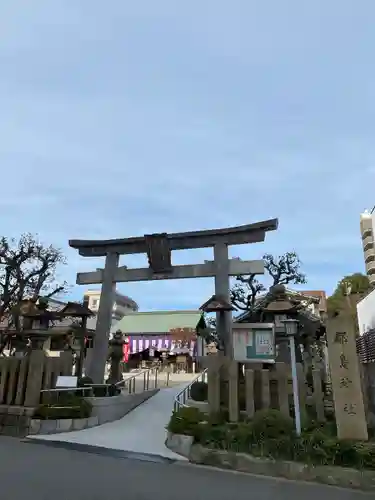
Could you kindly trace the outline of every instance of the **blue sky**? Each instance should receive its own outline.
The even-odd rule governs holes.
[[[265,252],[277,254],[296,249],[308,276],[308,288],[331,291],[343,275],[364,269],[359,230],[359,213],[375,204],[375,67],[373,63],[375,3],[371,0],[339,0],[304,2],[297,0],[192,0],[180,3],[174,0],[140,0],[136,2],[87,0],[15,0],[1,3],[0,88],[1,233],[14,237],[25,231],[38,232],[42,240],[64,248],[70,264],[60,275],[74,285],[76,271],[93,270],[103,262],[80,258],[67,244],[70,238],[106,238],[239,225],[275,217],[279,217],[279,231],[268,234],[265,243],[231,249],[232,256],[257,259]],[[212,279],[121,285],[120,290],[136,299],[142,309],[196,308],[214,291]],[[195,263],[211,257],[209,251],[178,252],[174,257],[175,263]],[[139,256],[121,261],[132,266],[146,264],[146,257]],[[73,286],[70,297],[79,298],[83,290]]]

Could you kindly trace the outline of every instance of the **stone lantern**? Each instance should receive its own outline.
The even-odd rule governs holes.
[[[265,308],[265,312],[272,314],[275,325],[277,355],[278,360],[289,363],[290,357],[289,339],[285,332],[285,327],[284,323],[276,321],[276,317],[283,318],[283,321],[287,319],[297,319],[298,315],[298,308],[299,304],[295,303],[288,295],[285,286],[280,284],[277,284],[270,288],[271,300]],[[296,352],[297,362],[302,362],[302,356],[299,347],[295,349]],[[298,329],[295,335],[297,338],[297,346],[299,341],[298,336]]]
[[[216,295],[212,295],[205,303],[201,305],[200,310],[206,313],[216,313],[217,325],[217,333],[219,337],[219,344],[218,346],[219,350],[224,350],[226,355],[232,356],[231,335],[231,323],[227,319],[228,314],[237,309],[223,297]]]
[[[59,313],[61,317],[68,317],[82,320],[81,321],[80,324],[75,325],[73,324],[71,328],[73,335],[79,339],[79,354],[76,359],[75,374],[78,378],[82,377],[84,359],[85,351],[85,340],[87,328],[87,321],[89,317],[93,316],[94,313],[89,309],[86,302],[82,304],[74,302],[68,302],[66,305]]]
[[[106,383],[113,384],[118,382],[122,379],[121,366],[121,362],[123,358],[123,346],[126,342],[123,334],[121,330],[117,330],[109,342],[109,349],[110,371],[109,377]]]
[[[20,332],[16,332],[16,335],[22,343],[26,344],[29,338],[31,350],[38,350],[43,349],[46,341],[51,335],[50,328],[50,324],[52,321],[60,319],[60,314],[54,311],[50,311],[47,309],[48,305],[48,300],[40,297],[37,304],[36,301],[29,299],[20,301],[16,309],[15,316],[16,314],[20,318],[22,327]]]

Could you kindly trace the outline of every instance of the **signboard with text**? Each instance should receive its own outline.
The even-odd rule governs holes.
[[[276,352],[275,345],[275,331],[273,323],[245,323],[241,324],[232,323],[232,330],[233,360],[244,363],[254,362],[271,363],[275,363]]]
[[[56,388],[76,388],[78,383],[78,377],[74,376],[58,376],[56,382]]]

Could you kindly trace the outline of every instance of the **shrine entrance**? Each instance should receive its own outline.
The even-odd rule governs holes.
[[[105,257],[105,267],[96,271],[77,274],[77,284],[84,285],[100,284],[102,285],[92,357],[89,374],[95,383],[103,383],[107,355],[115,288],[116,283],[211,277],[215,279],[215,295],[229,302],[230,276],[264,274],[264,260],[243,261],[229,258],[228,246],[255,243],[265,241],[266,232],[276,230],[278,225],[277,218],[252,224],[229,228],[169,234],[165,233],[148,235],[123,239],[101,240],[69,240],[69,246],[79,251],[80,256],[91,257]],[[192,265],[172,265],[172,250],[198,249],[199,248],[213,248],[214,260]],[[223,314],[217,313],[217,332],[225,347],[227,356],[231,351],[231,310]],[[129,268],[125,266],[119,266],[120,255],[147,253],[149,268]]]

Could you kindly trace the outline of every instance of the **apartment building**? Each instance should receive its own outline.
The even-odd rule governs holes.
[[[310,300],[311,303],[308,305],[308,309],[314,314],[319,317],[323,320],[326,318],[327,312],[327,299],[326,292],[322,290],[309,290],[307,291],[303,290],[298,292],[299,294],[308,298],[309,299],[318,299],[318,301],[314,301]]]
[[[366,211],[360,215],[360,228],[363,248],[365,265],[366,272],[369,278],[371,285],[375,285],[375,256],[374,233],[374,216],[373,212]]]
[[[120,320],[129,313],[137,312],[139,308],[137,303],[129,297],[119,293],[116,290],[114,298],[114,302],[112,316],[112,324]],[[98,312],[100,302],[101,292],[100,290],[87,290],[84,294],[84,300],[87,300],[88,306],[94,313]]]

